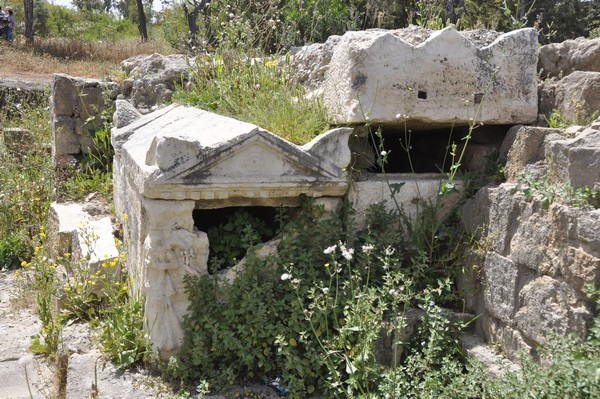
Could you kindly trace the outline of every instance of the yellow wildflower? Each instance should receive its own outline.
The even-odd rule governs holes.
[[[112,261],[109,263],[111,267],[112,267],[116,266],[116,262]]]
[[[27,262],[26,261],[22,261],[21,264],[22,267],[27,267]]]
[[[100,265],[105,268],[109,265],[105,262],[104,262]]]
[[[125,254],[120,254],[120,258],[123,259],[125,259]]]
[[[124,219],[124,220],[128,220],[129,216],[128,217],[127,213],[123,213],[122,215]]]

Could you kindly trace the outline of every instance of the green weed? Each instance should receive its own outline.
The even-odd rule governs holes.
[[[327,129],[328,123],[324,107],[318,98],[307,99],[305,90],[301,85],[290,82],[288,71],[288,61],[279,61],[274,58],[257,59],[233,52],[218,53],[213,56],[198,56],[193,70],[189,89],[179,88],[174,96],[174,101],[195,106],[224,115],[255,124],[296,144],[304,144]]]

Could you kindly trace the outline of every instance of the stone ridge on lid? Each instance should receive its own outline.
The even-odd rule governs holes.
[[[525,124],[535,122],[537,115],[537,33],[535,29],[527,28],[500,35],[490,44],[478,48],[479,42],[471,40],[453,27],[448,27],[430,35],[426,40],[415,45],[403,39],[396,31],[374,30],[345,33],[335,48],[322,85],[324,104],[336,124],[357,124],[369,121],[377,124],[404,126],[405,121],[411,126],[449,126],[459,124],[466,125],[474,121],[489,124]]]

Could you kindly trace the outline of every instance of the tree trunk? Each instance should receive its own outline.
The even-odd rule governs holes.
[[[24,0],[23,5],[24,3],[24,11],[25,33],[26,42],[29,46],[33,44],[34,36],[34,15],[33,11],[34,4],[33,0]]]
[[[190,12],[188,5],[185,0],[182,4],[183,9],[188,25],[190,36],[188,46],[191,47],[198,47],[198,29],[197,20],[201,7],[202,3],[194,1],[193,4],[193,8]]]
[[[214,39],[212,34],[211,23],[210,25],[211,11],[211,1],[207,0],[204,6],[203,12],[204,16],[204,24],[206,35],[206,40],[208,44],[214,45]]]
[[[139,30],[142,42],[146,42],[148,39],[147,26],[143,3],[142,0],[136,0],[136,2],[138,10],[138,30]]]

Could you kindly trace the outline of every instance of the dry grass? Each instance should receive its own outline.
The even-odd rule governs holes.
[[[14,47],[9,47],[4,41],[0,42],[0,58],[4,61],[0,62],[0,75],[45,75],[60,73],[76,76],[95,78],[104,78],[112,75],[119,67],[121,61],[139,54],[151,54],[156,52],[164,54],[173,53],[173,49],[161,42],[153,41],[142,43],[138,40],[133,39],[116,43],[84,42],[71,39],[47,39],[36,41],[33,47],[27,46],[21,42],[17,42]]]

